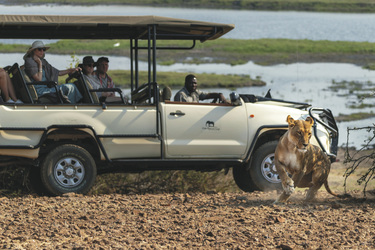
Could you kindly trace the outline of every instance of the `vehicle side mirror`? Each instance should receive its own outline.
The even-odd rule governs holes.
[[[237,106],[243,105],[242,104],[239,94],[237,92],[233,92],[231,93],[230,94],[230,98],[232,105]]]

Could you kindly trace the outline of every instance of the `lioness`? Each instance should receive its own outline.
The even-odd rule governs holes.
[[[314,199],[315,196],[320,187],[324,184],[327,191],[334,196],[339,196],[330,190],[327,180],[331,164],[329,157],[318,147],[309,143],[312,134],[311,131],[314,121],[311,117],[307,117],[305,121],[301,120],[294,120],[289,114],[287,118],[288,126],[288,130],[280,139],[275,152],[275,165],[282,182],[283,192],[274,203],[282,202],[286,202],[287,200],[294,191],[294,187],[309,187],[306,197],[307,201]],[[288,172],[293,177],[289,178]]]

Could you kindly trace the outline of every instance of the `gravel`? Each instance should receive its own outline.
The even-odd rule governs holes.
[[[132,195],[115,194],[95,196],[86,196],[70,193],[60,197],[41,197],[29,196],[12,198],[0,197],[0,249],[118,249],[122,248],[141,249],[240,249],[263,248],[300,249],[330,249],[334,248],[375,249],[375,200],[371,193],[367,194],[367,199],[362,199],[360,192],[352,193],[353,199],[338,199],[321,190],[315,202],[303,203],[304,191],[297,191],[286,205],[274,205],[273,202],[277,196],[277,192],[231,193],[158,194]]]

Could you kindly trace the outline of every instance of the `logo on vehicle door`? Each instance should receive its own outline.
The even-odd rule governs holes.
[[[215,123],[212,121],[207,121],[205,125],[202,129],[207,130],[220,130],[220,128],[216,127],[215,128]]]

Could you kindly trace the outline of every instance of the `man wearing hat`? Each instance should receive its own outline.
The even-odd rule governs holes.
[[[97,71],[96,69],[95,74],[97,78],[99,81],[100,87],[98,88],[115,88],[115,86],[112,79],[107,73],[109,66],[109,61],[107,57],[99,57],[96,63]],[[115,96],[114,92],[103,92],[102,91],[101,96],[111,97]],[[98,91],[98,96],[100,96],[100,94]]]
[[[46,47],[42,41],[35,41],[25,54],[23,58],[25,61],[25,71],[26,73],[32,81],[51,81],[58,82],[58,76],[66,75],[67,74],[71,74],[80,69],[78,68],[72,68],[64,70],[59,70],[55,68],[51,65],[44,59],[45,55],[45,51],[51,47]],[[58,85],[58,89],[61,89],[64,95],[66,95],[71,103],[76,103],[83,98],[75,84],[67,83],[69,84]],[[55,92],[55,88],[50,88],[46,85],[34,85],[38,96],[43,96],[42,95]]]
[[[77,65],[81,68],[82,68],[83,75],[86,81],[90,83],[93,89],[97,89],[101,88],[100,82],[99,80],[94,73],[94,68],[96,65],[96,64],[92,56],[85,56],[83,59],[82,64]]]

